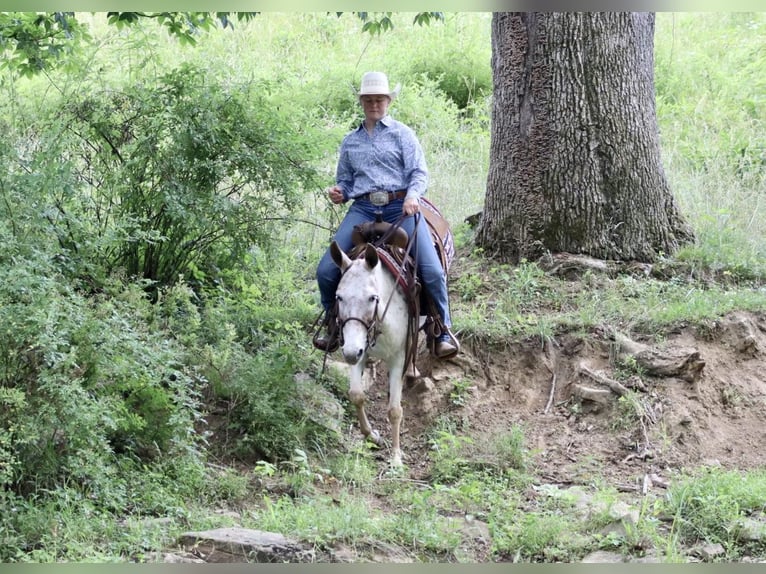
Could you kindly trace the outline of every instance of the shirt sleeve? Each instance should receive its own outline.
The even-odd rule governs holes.
[[[347,142],[348,137],[346,137],[341,144],[336,172],[336,183],[341,189],[343,194],[344,200],[348,201],[350,193],[353,189],[354,182],[353,173],[349,157]]]
[[[422,147],[413,130],[407,126],[402,124],[401,135],[401,142],[403,158],[405,180],[408,181],[406,198],[421,197],[426,194],[429,178],[429,174],[424,153]]]

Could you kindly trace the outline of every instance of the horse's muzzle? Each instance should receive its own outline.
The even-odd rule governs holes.
[[[363,347],[348,347],[344,346],[342,349],[342,354],[345,361],[350,365],[354,365],[358,363],[362,358],[364,354],[365,350]]]

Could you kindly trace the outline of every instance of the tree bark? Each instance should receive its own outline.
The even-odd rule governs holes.
[[[492,63],[494,83],[491,150],[485,205],[477,230],[476,241],[489,254],[502,260],[535,259],[546,252],[583,253],[600,259],[653,261],[663,254],[671,254],[695,237],[676,206],[662,166],[654,96],[653,13],[611,12],[606,13],[494,13],[492,24]]]

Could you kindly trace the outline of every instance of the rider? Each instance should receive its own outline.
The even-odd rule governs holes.
[[[424,217],[413,217],[420,212],[419,198],[427,192],[428,174],[424,153],[414,131],[388,114],[388,107],[400,92],[400,84],[391,92],[387,76],[380,72],[366,72],[362,78],[358,98],[366,117],[361,125],[346,135],[341,144],[336,173],[336,184],[325,190],[333,204],[354,200],[334,236],[339,247],[347,253],[352,247],[352,234],[354,226],[377,219],[376,215],[381,214],[384,222],[395,223],[404,216],[400,226],[412,237],[418,221],[417,241],[412,254],[417,262],[417,272],[427,293],[433,302],[446,331],[436,338],[433,354],[439,358],[450,358],[459,352],[459,343],[450,330],[451,322],[445,271],[440,261]],[[328,250],[319,263],[316,274],[327,325],[335,300],[335,293],[341,275]],[[314,339],[314,345],[323,350],[332,350],[337,343],[337,336],[329,331]]]

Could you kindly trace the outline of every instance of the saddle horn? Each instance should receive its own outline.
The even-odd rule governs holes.
[[[402,249],[406,249],[409,239],[408,233],[400,226],[395,227],[390,223],[381,221],[377,222],[367,222],[354,226],[352,233],[352,243],[355,246],[365,243],[370,243],[377,244],[383,237],[386,243],[393,245]]]

